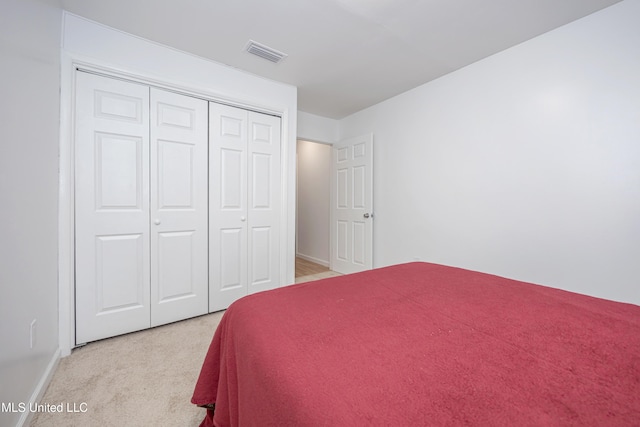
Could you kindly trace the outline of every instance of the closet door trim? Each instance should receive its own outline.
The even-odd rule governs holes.
[[[121,71],[112,70],[85,63],[77,63],[74,67],[74,72],[82,72],[99,75],[105,77],[122,80],[127,82],[136,83],[191,97],[200,99],[228,106],[235,107],[245,110],[274,116],[282,118],[284,114],[282,110],[273,109],[266,106],[258,106],[244,102],[239,99],[233,99],[222,97],[214,93],[201,90],[194,90],[179,84],[170,84],[166,82],[148,77],[145,77]]]

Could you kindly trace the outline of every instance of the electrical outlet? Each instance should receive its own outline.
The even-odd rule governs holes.
[[[33,319],[30,325],[30,348],[33,349],[36,345],[37,319]]]

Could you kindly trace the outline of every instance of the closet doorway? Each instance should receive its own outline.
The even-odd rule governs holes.
[[[224,309],[243,295],[281,287],[281,128],[281,117],[226,105],[138,82],[77,70],[74,142],[74,169],[75,345],[144,329]]]

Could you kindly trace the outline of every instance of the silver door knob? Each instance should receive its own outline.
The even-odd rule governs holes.
[[[155,225],[159,225],[161,224],[161,220],[159,219],[155,219],[154,222]]]
[[[370,214],[369,213],[365,213],[363,216],[365,217],[363,218],[369,218],[370,216]]]

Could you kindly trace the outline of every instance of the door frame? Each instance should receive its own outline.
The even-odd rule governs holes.
[[[127,71],[104,61],[69,52],[63,49],[61,53],[60,94],[59,175],[58,260],[58,302],[59,308],[58,343],[62,357],[68,356],[75,347],[75,217],[74,209],[75,197],[74,155],[75,101],[76,74],[78,69],[119,79],[140,83],[190,96],[281,117],[281,215],[280,238],[283,243],[280,248],[281,286],[294,282],[295,256],[295,227],[289,227],[291,215],[295,216],[295,193],[295,170],[290,170],[290,156],[295,155],[295,147],[290,147],[290,123],[295,123],[297,119],[297,112],[285,107],[258,105],[245,99],[229,97],[199,85],[187,86],[166,80],[161,80],[145,71]],[[294,188],[290,184],[292,172]]]
[[[334,267],[332,263],[334,247],[334,235],[331,231],[331,225],[333,214],[332,207],[332,199],[335,193],[334,182],[334,178],[332,173],[334,152],[336,145],[343,141],[347,141],[361,139],[367,139],[373,147],[373,141],[374,137],[373,133],[368,133],[357,137],[342,139],[336,142],[328,142],[311,138],[298,136],[295,141],[302,141],[329,146],[331,150],[331,154],[328,166],[330,170],[329,197],[327,201],[329,211],[329,253],[328,266],[332,271]],[[299,187],[297,182],[299,172],[298,153],[296,153],[296,212],[295,235],[295,249],[296,257],[298,254],[298,222],[299,218],[297,206],[298,202],[298,195]],[[373,269],[375,265],[375,255],[373,241],[375,234],[375,221],[372,221],[371,261]],[[373,176],[371,186],[371,196],[373,199],[374,185]],[[371,209],[371,214],[373,218],[374,207],[372,204]],[[374,157],[371,162],[376,162]]]

